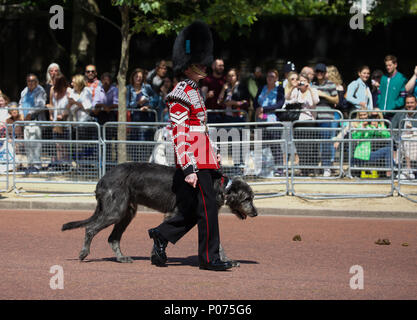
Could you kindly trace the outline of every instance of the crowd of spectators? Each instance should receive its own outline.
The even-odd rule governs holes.
[[[409,81],[399,70],[396,56],[387,55],[384,60],[386,72],[379,70],[372,70],[367,66],[360,67],[357,72],[357,79],[348,84],[344,83],[336,66],[327,66],[323,63],[303,66],[298,70],[290,60],[282,68],[283,78],[275,68],[264,71],[258,66],[254,68],[253,73],[241,75],[237,68],[226,68],[223,59],[214,59],[209,75],[199,84],[208,110],[208,123],[270,122],[283,121],[286,105],[300,104],[301,110],[296,127],[320,128],[317,138],[326,141],[335,137],[338,122],[314,121],[309,120],[340,120],[341,117],[348,118],[352,111],[357,111],[363,118],[363,111],[380,110],[384,118],[391,121],[396,130],[408,118],[416,119],[416,113],[395,113],[389,111],[401,109],[416,109],[412,105],[417,96],[417,65]],[[27,86],[22,90],[17,103],[10,100],[5,93],[0,91],[0,122],[11,123],[20,120],[96,122],[101,126],[110,121],[118,121],[118,87],[111,73],[105,71],[99,76],[95,65],[86,65],[84,74],[73,75],[70,82],[62,72],[59,65],[54,62],[47,67],[45,84],[41,85],[36,74],[29,73],[26,78]],[[149,71],[142,68],[136,68],[129,74],[126,93],[126,103],[128,110],[128,121],[137,122],[167,122],[169,113],[164,99],[180,79],[174,77],[166,61],[162,60],[157,62],[154,69]],[[310,162],[316,163],[321,162],[324,177],[328,177],[332,174],[330,168],[335,159],[335,149],[332,143],[324,142],[314,146],[301,143],[293,151],[296,156],[296,163],[306,164],[306,152],[310,154]],[[42,132],[36,124],[25,125],[24,130],[12,133],[27,140],[41,139]],[[40,144],[33,143],[26,151],[32,170],[39,170],[40,160]],[[54,125],[51,138],[59,140],[70,138],[65,126]],[[133,130],[128,138],[132,140],[152,140],[152,134],[144,130]],[[69,157],[61,145],[56,144],[56,161],[63,161]],[[89,130],[80,131],[79,139],[90,139],[94,138]],[[304,139],[309,131],[300,131],[295,138]],[[276,161],[282,161],[282,154],[276,154]],[[263,138],[270,139],[278,138],[282,136],[273,135]],[[407,93],[410,98],[408,105],[404,102]],[[318,158],[312,160],[311,155]]]

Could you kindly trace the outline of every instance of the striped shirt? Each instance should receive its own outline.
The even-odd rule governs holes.
[[[334,113],[335,109],[333,104],[323,97],[320,97],[320,100],[316,107],[316,111],[327,110],[329,110],[329,112],[318,112],[317,115],[317,119],[333,119],[334,117]],[[336,84],[329,80],[325,80],[325,82],[321,85],[317,82],[313,83],[312,87],[323,92],[328,95],[332,96],[333,97],[338,95],[336,87]]]

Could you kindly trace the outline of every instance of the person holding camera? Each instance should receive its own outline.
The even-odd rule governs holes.
[[[247,121],[245,114],[248,109],[249,105],[249,93],[246,89],[246,87],[242,85],[239,78],[239,74],[236,68],[231,68],[227,73],[226,78],[226,82],[223,87],[219,95],[217,103],[224,108],[226,112],[223,116],[224,122],[243,122]],[[243,110],[245,113],[239,112],[231,112],[237,110]]]
[[[317,124],[311,121],[315,119],[316,115],[314,111],[319,100],[319,96],[317,90],[311,87],[309,81],[309,76],[305,73],[301,73],[299,76],[297,81],[291,81],[292,85],[292,89],[286,94],[286,105],[298,103],[304,111],[301,111],[299,120],[303,122],[297,122],[294,126],[294,140],[302,140],[296,143],[296,148],[298,155],[301,168],[301,175],[306,176],[313,174],[314,170],[305,168],[307,166],[314,166],[318,161],[317,154],[318,156],[318,147],[317,143],[304,142],[303,139],[310,139],[315,138],[316,133],[315,128]],[[306,128],[312,128],[312,130],[304,129]]]
[[[300,103],[302,105],[302,109],[304,109],[300,114],[299,120],[304,121],[311,120],[315,120],[316,115],[313,111],[316,107],[317,103],[319,102],[319,98],[318,91],[309,84],[308,75],[302,72],[297,79],[293,80],[290,79],[291,89],[287,90],[286,97],[286,104]]]

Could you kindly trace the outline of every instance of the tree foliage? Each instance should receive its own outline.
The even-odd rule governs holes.
[[[290,0],[208,0],[193,0],[189,1],[175,0],[112,0],[114,6],[129,6],[135,14],[133,19],[132,32],[137,33],[143,32],[149,35],[165,35],[178,31],[196,19],[204,21],[214,28],[223,39],[228,39],[237,29],[238,35],[244,34],[260,17],[277,15],[306,17],[325,16],[342,17],[346,19],[352,16],[350,10],[353,5],[361,7],[363,1],[366,1],[366,6],[369,10],[365,14],[365,32],[370,32],[374,26],[379,24],[388,25],[394,20],[409,15],[417,15],[417,0]]]
[[[174,32],[178,32],[184,27],[197,19],[205,22],[217,30],[219,35],[224,38],[229,37],[232,31],[233,26],[244,27],[250,26],[255,22],[262,11],[262,6],[265,1],[259,0],[231,0],[227,1],[221,0],[193,0],[185,2],[178,0],[166,0],[162,1],[146,0],[119,0],[113,1],[113,5],[118,6],[128,5],[134,13],[132,31],[136,33],[144,32],[149,35],[155,34],[160,35],[166,35]]]

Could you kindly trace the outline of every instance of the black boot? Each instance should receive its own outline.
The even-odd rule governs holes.
[[[200,261],[200,269],[216,271],[224,271],[233,267],[233,265],[231,261],[222,261],[219,259],[212,261],[208,262],[204,262]]]
[[[154,244],[151,256],[151,263],[154,265],[162,267],[162,266],[166,266],[167,257],[166,254],[165,249],[168,243],[168,241],[160,234],[159,229],[156,228],[148,230],[148,231],[150,238],[154,240]]]

